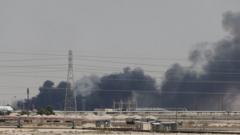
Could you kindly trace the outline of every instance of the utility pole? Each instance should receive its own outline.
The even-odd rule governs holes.
[[[225,108],[224,107],[223,94],[221,96],[221,111],[224,111]]]
[[[116,107],[115,100],[113,102],[113,111],[116,111]]]
[[[86,98],[84,97],[82,97],[82,111],[86,111]]]
[[[72,50],[69,50],[68,55],[68,66],[67,83],[66,90],[65,99],[64,110],[65,112],[70,111],[77,111],[76,98],[76,94],[75,89],[73,85],[74,85],[74,81],[73,66],[73,55]]]
[[[26,107],[27,111],[27,115],[29,115],[29,88],[27,88],[27,103]]]

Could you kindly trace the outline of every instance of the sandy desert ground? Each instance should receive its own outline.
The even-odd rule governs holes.
[[[70,129],[25,129],[7,128],[1,128],[0,131],[0,135],[203,135],[201,134],[193,134],[187,133],[189,134],[183,133],[156,133],[138,132],[119,132],[101,131],[90,131],[82,130],[74,129],[76,130]],[[212,134],[203,134],[206,135],[214,135]],[[213,134],[216,135],[218,134]],[[223,135],[225,134],[220,134]]]

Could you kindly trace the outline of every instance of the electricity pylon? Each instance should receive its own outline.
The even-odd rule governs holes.
[[[74,87],[74,81],[73,64],[73,55],[72,50],[69,50],[68,57],[68,68],[67,81],[66,92],[65,99],[64,110],[65,112],[70,111],[77,111],[76,98],[76,89]]]

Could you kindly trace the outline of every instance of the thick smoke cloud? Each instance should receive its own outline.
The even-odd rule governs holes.
[[[114,73],[101,77],[98,83],[97,82],[97,86],[99,89],[95,91],[91,94],[89,96],[85,97],[86,101],[86,109],[90,110],[96,108],[109,108],[113,107],[113,102],[122,100],[123,101],[134,100],[138,102],[141,104],[140,100],[141,101],[145,99],[140,99],[143,91],[156,91],[155,82],[155,80],[151,77],[150,76],[145,74],[143,70],[139,68],[133,69],[128,68],[124,68],[123,72],[119,73]],[[149,96],[150,97],[149,95],[145,94],[145,97]],[[146,102],[145,100],[145,104],[149,104]]]
[[[92,110],[95,108],[107,108],[112,107],[114,101],[126,101],[130,99],[135,100],[138,104],[139,107],[168,107],[166,108],[179,107],[186,108],[190,110],[240,110],[240,107],[238,103],[240,100],[240,13],[227,12],[223,16],[223,26],[226,31],[230,33],[230,36],[213,44],[209,44],[205,43],[197,45],[196,49],[191,52],[189,56],[190,66],[186,67],[176,63],[166,71],[165,78],[161,84],[161,88],[157,90],[155,79],[150,76],[145,74],[143,70],[139,68],[134,69],[126,68],[121,73],[114,73],[100,77],[96,76],[88,76],[81,79],[76,83],[78,91],[77,102],[79,111],[82,107],[82,101],[86,101],[85,109]],[[56,88],[53,82],[47,80],[39,90],[41,92],[30,101],[38,108],[50,105],[54,107],[54,109],[63,110],[66,82],[61,82]]]
[[[99,89],[98,85],[100,81],[100,78],[99,77],[95,75],[90,75],[92,76],[85,76],[81,78],[81,79],[76,82],[77,95],[82,95],[80,96],[85,97],[89,95]]]
[[[223,27],[232,34],[233,37],[237,39],[238,38],[239,40],[240,36],[239,38],[240,34],[240,26],[239,28],[240,22],[240,15],[239,15],[240,13],[237,13],[227,12],[222,16],[224,16],[223,23]]]
[[[180,65],[176,64],[171,67],[166,73],[164,82],[163,82],[161,87],[162,95],[165,93],[170,93],[165,96],[166,97],[161,99],[161,103],[163,106],[180,107],[185,107],[189,109],[208,110],[231,110],[240,109],[240,107],[235,104],[238,100],[240,92],[240,36],[240,13],[227,12],[223,16],[223,26],[227,31],[231,33],[231,37],[229,37],[218,42],[213,45],[210,45],[214,48],[201,47],[204,49],[197,49],[191,52],[190,56],[190,60],[193,64],[189,67],[184,67]],[[196,65],[201,65],[202,72],[199,71]]]
[[[59,110],[63,110],[64,104],[65,94],[65,90],[67,85],[66,82],[60,82],[55,88],[54,86],[54,82],[48,80],[44,82],[43,87],[42,85],[39,89],[39,94],[35,97],[32,98],[30,102],[31,102],[33,108],[42,108],[48,106],[50,106],[54,108],[52,109]]]
[[[144,102],[144,98],[153,98],[152,94],[141,93],[147,91],[156,91],[155,80],[150,76],[145,74],[143,70],[139,68],[133,69],[128,68],[124,68],[123,72],[118,73],[114,73],[100,77],[94,75],[86,76],[81,79],[77,81],[76,85],[77,91],[77,107],[79,111],[84,107],[82,102],[86,102],[85,103],[86,110],[92,110],[96,108],[109,108],[113,106],[113,102],[122,100],[122,101],[126,102],[129,100],[133,100],[137,101],[141,104],[145,105],[152,104],[146,99]],[[31,99],[32,104],[39,108],[43,107],[50,106],[57,110],[63,110],[66,86],[66,82],[62,82],[56,87],[54,87],[54,83],[48,80],[44,82],[43,86],[39,88],[39,94],[35,97]]]

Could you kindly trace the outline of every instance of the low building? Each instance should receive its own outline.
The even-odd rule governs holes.
[[[139,119],[132,117],[128,117],[130,118],[126,118],[126,124],[132,125],[136,123],[136,121],[141,121]]]
[[[10,106],[0,106],[0,115],[8,115],[14,111],[14,109]]]
[[[151,123],[149,122],[136,122],[135,125],[136,130],[146,131],[150,131],[151,129]]]
[[[164,108],[160,108],[156,107],[154,108],[136,108],[136,111],[139,112],[161,112],[168,111],[168,110]]]
[[[94,111],[96,111],[99,112],[97,111],[104,112],[113,112],[113,109],[111,108],[95,108]]]
[[[111,123],[110,120],[96,120],[96,122],[95,123],[97,128],[107,128],[111,127]]]
[[[175,122],[152,122],[151,125],[151,130],[154,132],[167,132],[176,131],[177,129],[177,123]]]
[[[0,111],[6,111],[4,112],[10,111],[8,112],[13,112],[15,110],[10,106],[0,106]]]

